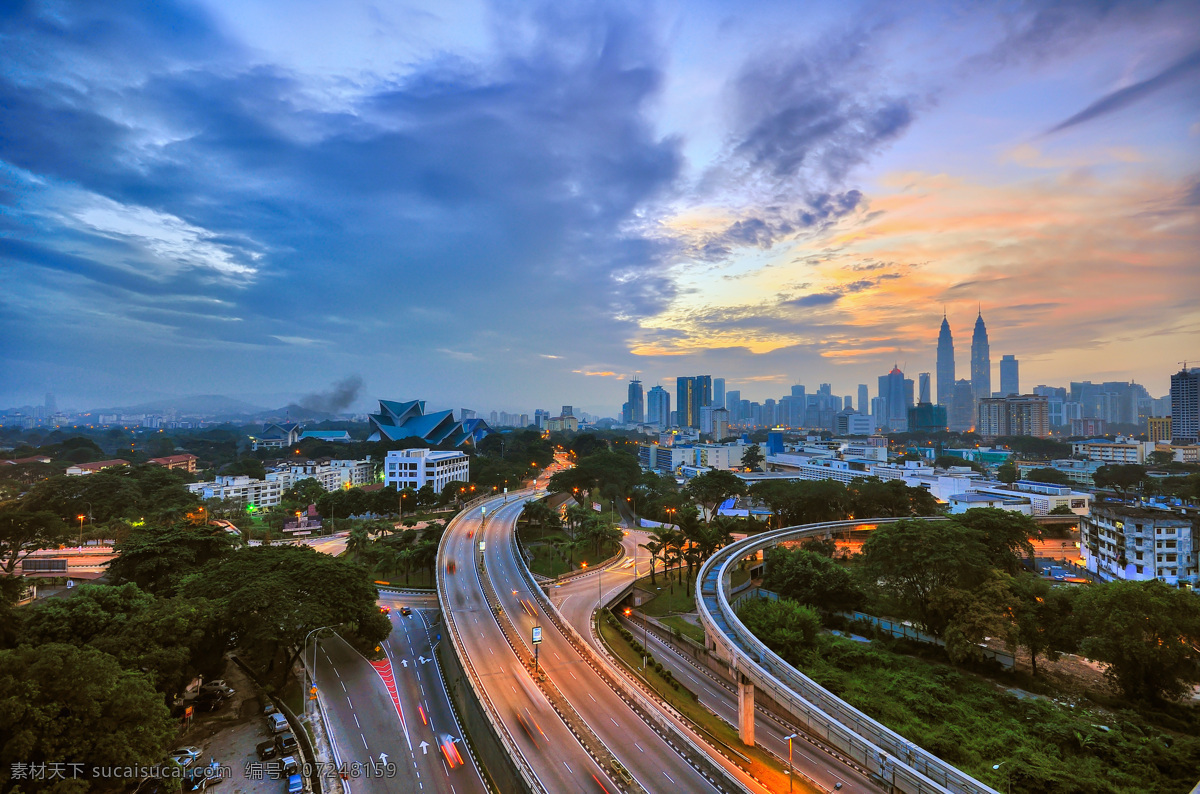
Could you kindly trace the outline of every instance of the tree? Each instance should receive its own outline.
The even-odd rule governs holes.
[[[266,471],[263,462],[251,457],[243,457],[221,469],[221,474],[225,476],[247,476],[253,479],[265,480],[266,476]]]
[[[1036,678],[1038,655],[1054,661],[1062,648],[1062,629],[1070,623],[1072,611],[1072,598],[1077,591],[1069,588],[1053,586],[1043,578],[1031,573],[1024,573],[1010,579],[1009,587],[1014,598],[1012,610],[1013,632],[1013,644],[1026,648],[1030,652],[1032,673]]]
[[[11,576],[19,562],[37,550],[55,547],[66,540],[71,534],[71,526],[52,513],[45,511],[33,511],[21,509],[21,504],[0,506],[0,575]]]
[[[698,475],[689,480],[684,490],[685,495],[699,503],[704,510],[706,522],[711,522],[719,506],[729,498],[746,494],[746,485],[730,471],[711,469]]]
[[[1010,486],[1018,480],[1018,471],[1015,463],[1011,460],[1007,460],[997,468],[997,478],[1002,482]]]
[[[1200,599],[1189,592],[1172,588],[1159,580],[1141,581],[1119,581],[1087,587],[1079,596],[1075,611],[1081,623],[1083,638],[1079,646],[1086,656],[1108,664],[1105,675],[1130,698],[1144,700],[1174,699],[1188,691],[1193,683],[1200,682],[1200,654],[1196,649],[1200,644]]]
[[[863,518],[925,516],[939,513],[940,509],[934,496],[923,488],[910,487],[898,479],[883,481],[876,477],[854,479],[847,488],[849,516]]]
[[[1156,450],[1147,456],[1147,463],[1152,466],[1166,466],[1174,461],[1174,457],[1171,452],[1159,451]]]
[[[221,529],[205,525],[197,526],[187,522],[181,522],[168,527],[143,526],[135,528],[114,547],[118,555],[108,566],[108,573],[114,584],[132,582],[145,591],[168,597],[174,595],[182,578],[210,562],[230,554],[238,542]]]
[[[115,658],[94,648],[55,643],[35,647],[26,645],[0,653],[0,785],[5,790],[28,783],[11,779],[16,763],[77,763],[89,770],[94,766],[137,766],[159,764],[177,732],[161,695],[155,692],[144,673],[122,669]],[[89,791],[90,779],[68,780],[37,783],[36,790],[62,794]]]
[[[761,472],[765,457],[759,444],[752,444],[743,451],[742,459],[741,463],[744,468],[752,472]]]
[[[764,586],[784,597],[829,612],[857,609],[865,599],[865,595],[846,568],[834,562],[828,557],[801,549],[795,551],[778,546],[767,553]]]
[[[992,565],[1010,574],[1016,574],[1021,568],[1022,557],[1032,559],[1034,555],[1033,539],[1042,539],[1042,529],[1031,517],[1018,513],[995,508],[974,508],[954,517],[957,524],[977,530],[987,551],[988,559]]]
[[[136,585],[130,583],[122,586],[83,585],[69,598],[44,599],[24,611],[20,639],[21,644],[41,645],[55,643],[94,647],[113,656],[127,669],[143,671],[158,691],[170,696],[180,693],[197,674],[216,675],[224,665],[223,655],[229,635],[220,628],[213,605],[203,599],[159,598],[138,589]]]
[[[1109,464],[1100,467],[1093,474],[1093,480],[1097,488],[1118,490],[1123,500],[1128,497],[1128,491],[1138,487],[1146,478],[1146,471],[1143,466],[1136,464]]]
[[[1071,516],[1075,515],[1074,511],[1066,504],[1060,504],[1048,511],[1048,515],[1066,515]]]
[[[934,591],[932,598],[935,612],[945,616],[945,626],[940,635],[944,642],[946,652],[952,663],[957,664],[970,659],[983,658],[982,642],[988,637],[1003,637],[1011,644],[1014,634],[1011,616],[1015,605],[1015,599],[1008,585],[1011,577],[994,569],[987,569],[979,580],[971,583],[969,587],[943,587]]]
[[[320,627],[339,625],[341,635],[368,657],[389,632],[392,625],[376,606],[377,590],[362,567],[352,561],[322,554],[307,546],[264,546],[244,548],[209,563],[203,570],[187,579],[182,592],[188,597],[208,598],[217,603],[226,625],[249,656],[261,664],[267,676],[283,687],[301,650],[307,633]]]
[[[978,531],[949,520],[935,521],[913,519],[880,525],[874,530],[863,545],[863,570],[868,581],[877,582],[882,589],[897,600],[908,617],[927,631],[939,637],[944,633],[957,605],[944,597],[943,589],[967,589],[984,577],[989,567],[988,551]]]
[[[807,652],[815,646],[821,627],[820,616],[811,608],[786,599],[775,601],[759,599],[748,599],[738,610],[738,617],[752,633],[787,661],[794,664]]]
[[[310,505],[318,504],[319,500],[328,492],[324,488],[315,478],[308,477],[298,481],[285,491],[282,497],[282,502],[286,505],[302,509]]]
[[[934,461],[934,465],[939,468],[948,469],[954,467],[968,467],[977,472],[982,473],[984,468],[981,464],[959,457],[951,455],[938,455]]]

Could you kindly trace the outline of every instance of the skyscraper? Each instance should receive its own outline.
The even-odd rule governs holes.
[[[939,405],[948,406],[952,398],[955,379],[955,367],[953,337],[947,318],[944,313],[938,340],[936,365],[937,385],[937,401]]]
[[[647,423],[664,429],[670,426],[670,395],[660,384],[650,389],[646,396],[647,414]]]
[[[726,408],[726,393],[725,378],[718,377],[712,379],[712,407],[715,409]]]
[[[907,429],[908,408],[913,406],[913,383],[911,379],[906,379],[903,372],[895,365],[888,375],[879,377],[879,389],[883,415],[882,425],[893,431],[903,431]]]
[[[1171,425],[1173,442],[1179,444],[1193,444],[1200,443],[1200,368],[1185,368],[1171,376]]]
[[[991,390],[990,348],[985,324],[980,310],[973,331],[971,351],[971,378],[973,391],[976,401],[992,397]]]
[[[932,402],[931,397],[931,374],[926,372],[924,373],[919,373],[919,394],[918,403],[928,404]]]
[[[630,381],[628,388],[628,414],[624,418],[625,424],[641,424],[645,421],[644,400],[643,390],[641,381],[636,378]]]
[[[712,380],[710,375],[677,378],[677,407],[678,423],[680,427],[690,427],[699,428],[700,424],[699,408],[711,405],[712,399]]]
[[[1019,361],[1012,355],[1003,355],[999,365],[1000,383],[1000,396],[1020,395],[1019,378]]]
[[[953,432],[965,432],[973,429],[976,419],[974,394],[971,381],[964,379],[960,379],[955,382],[951,397],[948,419],[949,430]]]
[[[858,393],[857,404],[859,413],[868,414],[870,413],[870,405],[868,387],[865,383],[858,385]]]
[[[730,390],[726,392],[726,407],[729,412],[729,423],[738,423],[741,419],[740,409],[741,395],[740,390]]]

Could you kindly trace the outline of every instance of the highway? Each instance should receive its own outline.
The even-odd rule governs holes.
[[[550,681],[565,695],[584,722],[644,790],[702,792],[717,790],[662,739],[587,665],[557,628],[544,616],[519,569],[510,539],[525,497],[510,497],[508,505],[491,501],[485,527],[479,515],[466,516],[448,531],[448,543],[459,568],[447,581],[455,580],[451,611],[456,615],[472,612],[462,634],[467,651],[477,668],[497,671],[484,677],[490,697],[498,706],[511,734],[520,742],[528,738],[516,717],[517,710],[532,701],[538,706],[539,723],[550,741],[521,747],[549,792],[568,791],[615,791],[619,788],[589,757],[542,698],[535,699],[523,683],[532,681],[510,649],[484,602],[484,595],[477,578],[476,543],[485,540],[485,565],[501,605],[524,646],[531,649],[530,638],[534,624],[542,626],[541,665]],[[560,773],[559,765],[573,771],[554,780],[542,776]],[[511,683],[513,676],[521,676],[521,691]],[[550,736],[552,727],[560,738]]]
[[[565,619],[594,647],[601,651],[589,628],[591,616],[602,598],[607,602],[637,578],[648,575],[650,568],[650,554],[639,545],[647,541],[648,532],[628,528],[622,542],[627,558],[600,572],[588,574],[547,590],[551,599]],[[707,708],[733,726],[737,727],[737,702],[735,692],[713,674],[694,664],[669,644],[649,632],[647,644],[656,659],[671,670],[676,679],[693,691]],[[883,790],[857,771],[800,738],[793,742],[792,754],[794,766],[827,791],[840,782],[845,792],[879,792]],[[755,742],[782,759],[786,759],[788,750],[786,736],[799,731],[780,722],[760,708],[756,715]],[[625,625],[641,639],[647,634],[635,619]],[[748,787],[759,788],[753,780],[742,779]],[[662,578],[662,564],[659,560],[657,570]],[[660,586],[667,587],[665,579],[660,579]]]
[[[399,712],[378,671],[364,658],[336,635],[323,638],[317,648],[316,678],[328,719],[326,725],[336,745],[340,759],[351,770],[348,784],[353,794],[383,792],[443,792],[447,794],[485,794],[487,789],[471,754],[461,742],[459,755],[464,763],[451,769],[439,747],[438,735],[462,736],[441,679],[433,648],[441,624],[429,625],[436,615],[436,599],[431,595],[416,596],[382,592],[379,603],[388,606],[393,629],[384,646],[399,699]],[[380,765],[381,752],[394,767],[389,771]],[[413,615],[400,615],[399,606],[413,608]]]

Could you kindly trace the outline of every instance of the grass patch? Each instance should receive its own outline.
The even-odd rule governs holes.
[[[655,577],[657,584],[653,584],[649,576],[643,577],[637,581],[636,586],[656,596],[652,599],[640,607],[645,613],[654,617],[660,617],[675,613],[689,613],[697,611],[693,594],[694,581],[690,583],[685,579],[679,580],[676,569],[668,572],[658,572]]]
[[[657,619],[661,623],[668,626],[676,632],[689,637],[703,645],[705,637],[703,629],[699,626],[692,623],[681,617],[673,615],[669,615]]]
[[[532,555],[529,567],[533,573],[552,578],[568,572],[581,569],[584,562],[592,565],[605,560],[620,552],[621,548],[619,541],[605,544],[598,558],[593,547],[576,550],[572,561],[565,550],[560,550],[548,541],[553,540],[567,541],[567,537],[562,532],[546,535],[546,542],[525,542],[524,546]]]
[[[886,639],[867,644],[820,634],[808,645],[771,621],[771,609],[742,609],[748,626],[788,661],[835,694],[932,753],[1000,791],[1057,793],[1075,792],[1188,791],[1200,766],[1200,710],[1176,705],[1165,706],[1162,713],[1136,709],[1121,701],[1080,698],[1073,707],[1047,699],[1019,700],[981,677],[956,671],[949,666],[896,652],[904,646]],[[997,772],[992,765],[1004,761],[1005,765]],[[767,637],[787,644],[779,648]]]
[[[293,675],[278,695],[279,699],[296,715],[302,715],[304,712],[304,687],[300,679]]]
[[[757,746],[748,747],[741,743],[736,728],[718,717],[703,706],[692,692],[673,678],[667,678],[651,666],[641,669],[642,657],[621,633],[619,628],[602,618],[599,622],[601,636],[613,653],[625,667],[647,682],[659,697],[700,728],[699,732],[715,745],[730,749],[747,758],[748,762],[736,755],[730,755],[736,764],[761,781],[772,791],[785,791],[789,785],[785,766]],[[820,791],[798,775],[793,782],[793,791],[816,794]]]

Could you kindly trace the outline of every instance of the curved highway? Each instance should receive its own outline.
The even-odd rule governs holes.
[[[511,539],[517,518],[529,493],[510,495],[507,505],[498,499],[488,502],[486,520],[477,511],[462,517],[447,532],[445,558],[456,561],[456,572],[445,577],[448,603],[466,654],[480,675],[498,715],[548,792],[622,790],[714,792],[719,790],[634,712],[584,660],[551,620],[547,619],[522,572]],[[530,653],[532,628],[541,625],[540,665],[550,682],[566,695],[580,719],[627,771],[631,781],[620,781],[596,763],[553,710],[511,648],[486,602],[480,575],[490,576],[499,604],[513,627],[513,640]],[[527,707],[538,721],[532,736],[520,718]],[[481,539],[485,542],[482,571],[476,546]]]

